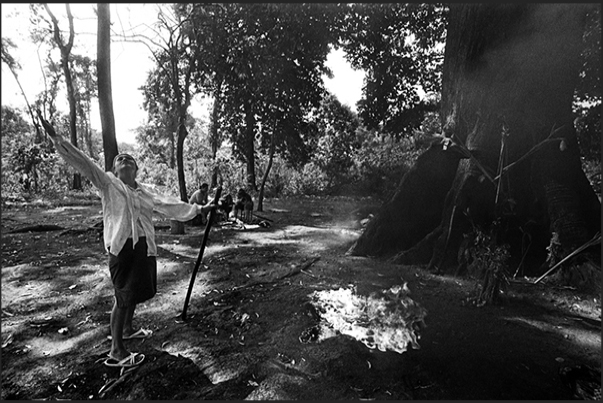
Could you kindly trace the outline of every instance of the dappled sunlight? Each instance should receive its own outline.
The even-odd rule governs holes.
[[[47,316],[47,312],[51,312],[53,317],[68,317],[73,310],[85,310],[96,303],[101,299],[113,293],[110,281],[109,270],[103,265],[80,265],[75,272],[71,266],[53,267],[40,267],[26,264],[3,268],[2,285],[2,309],[8,312],[15,311],[28,311],[30,306],[36,306],[36,310],[31,312],[33,317]],[[49,272],[43,276],[39,273],[43,271]]]
[[[300,225],[288,225],[267,230],[251,228],[240,230],[221,231],[210,235],[203,257],[204,262],[210,261],[214,256],[218,256],[223,253],[246,253],[243,248],[264,247],[274,248],[296,246],[305,251],[318,252],[350,244],[360,236],[360,229],[351,229],[348,222],[343,222],[339,224],[324,226]],[[194,240],[195,244],[190,241],[184,242],[178,239],[158,236],[157,246],[175,255],[175,259],[185,258],[197,259],[203,237]]]
[[[66,212],[71,211],[83,211],[87,213],[85,216],[88,219],[92,218],[88,215],[89,209],[90,211],[90,206],[86,205],[80,206],[75,205],[73,206],[61,206],[45,210],[45,215],[52,215]],[[102,210],[99,205],[98,215],[91,217],[102,218]],[[99,199],[100,201],[100,196]],[[78,215],[81,216],[83,215]]]
[[[326,228],[302,225],[290,225],[284,227],[273,233],[269,234],[262,238],[261,242],[267,244],[275,245],[276,244],[296,244],[300,246],[305,250],[314,252],[326,250],[352,242],[358,238],[360,232],[345,228],[334,226]]]
[[[295,240],[287,239],[286,235],[280,234],[273,237],[269,235],[265,236],[260,239],[253,235],[246,236],[244,233],[238,236],[241,240],[253,242],[256,245],[262,245],[260,246],[269,245],[279,246],[286,245],[293,245],[297,243]]]
[[[570,319],[529,307],[528,311],[515,302],[499,307],[474,309],[463,303],[474,288],[475,280],[431,274],[416,266],[403,266],[364,256],[349,256],[344,253],[362,232],[361,222],[344,219],[366,215],[328,211],[342,208],[334,201],[320,200],[309,209],[305,198],[295,213],[260,213],[272,220],[269,228],[212,227],[187,307],[187,319],[182,321],[182,310],[202,242],[202,228],[189,228],[184,236],[158,233],[157,296],[137,305],[133,326],[153,330],[152,338],[127,342],[126,348],[146,354],[148,366],[127,379],[110,394],[127,385],[138,390],[150,385],[174,385],[176,394],[183,390],[196,399],[217,384],[211,397],[256,397],[249,391],[269,385],[276,373],[306,380],[317,391],[311,397],[327,396],[333,385],[350,391],[337,396],[345,400],[401,400],[402,394],[383,392],[406,389],[399,380],[411,373],[418,392],[434,390],[432,375],[439,373],[461,386],[463,373],[471,372],[477,385],[501,379],[501,389],[511,382],[540,384],[558,369],[557,356],[569,361],[596,358],[600,336],[591,328],[598,320],[584,321]],[[9,256],[2,268],[2,333],[5,387],[39,391],[33,398],[54,399],[93,395],[120,375],[118,370],[106,368],[102,362],[111,345],[107,338],[114,295],[105,254],[96,239],[82,238],[75,232],[61,237],[43,235],[38,244],[26,241],[24,234],[6,250],[20,252]],[[503,316],[538,318],[534,321],[504,320]],[[542,365],[543,371],[531,371],[531,378],[525,378],[526,370]],[[430,326],[422,330],[426,312],[429,308]],[[492,362],[501,363],[491,375],[488,369]],[[153,378],[134,377],[151,370]],[[189,372],[193,380],[187,385],[183,381]],[[401,285],[407,280],[412,295]],[[421,361],[421,369],[414,367],[417,356]],[[380,386],[382,394],[370,392]]]
[[[52,336],[36,337],[28,340],[28,344],[30,347],[29,354],[34,358],[41,358],[53,356],[65,353],[72,351],[77,345],[97,338],[105,329],[96,329],[96,330],[85,332],[78,335],[69,335],[69,337],[60,335],[53,334]]]
[[[194,362],[203,372],[213,384],[216,384],[234,379],[241,375],[247,368],[244,364],[244,359],[233,359],[233,357],[220,357],[212,356],[210,349],[201,347],[196,343],[191,343],[187,340],[179,340],[167,345],[164,350],[170,354],[177,355],[187,358]]]
[[[565,339],[567,343],[573,343],[585,348],[601,350],[601,331],[581,329],[574,327],[572,328],[570,337],[566,327],[551,324],[550,321],[539,320],[523,317],[507,317],[506,320],[510,322],[527,325],[538,330],[557,334]]]
[[[157,247],[164,249],[169,252],[175,255],[174,258],[179,259],[183,258],[196,259],[198,255],[199,247],[201,246],[195,248],[185,244],[182,244],[177,240],[169,242],[157,242]]]
[[[357,295],[355,288],[342,288],[335,290],[315,291],[310,295],[312,304],[316,307],[321,319],[321,328],[319,333],[318,342],[336,335],[333,330],[352,337],[372,349],[376,348],[382,351],[393,351],[401,353],[407,350],[409,345],[414,349],[420,349],[418,342],[420,326],[424,326],[424,319],[427,313],[425,309],[409,297],[410,293],[406,285],[396,286],[383,291],[372,293],[368,296]]]
[[[182,275],[188,274],[194,265],[194,263],[188,262],[174,262],[167,260],[162,259],[158,259],[157,264],[157,276],[158,282],[168,281],[173,280],[179,280]]]
[[[2,288],[1,301],[3,309],[10,309],[12,305],[27,303],[39,300],[40,296],[49,295],[51,288],[51,284],[32,281],[21,283],[19,279],[10,280],[6,280],[3,275],[2,284]]]

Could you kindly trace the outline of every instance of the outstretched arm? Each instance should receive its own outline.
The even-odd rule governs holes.
[[[91,159],[56,132],[52,125],[42,117],[41,113],[38,109],[38,116],[46,132],[51,139],[58,153],[63,157],[66,162],[72,166],[79,172],[90,180],[97,188],[102,189],[110,181],[106,173],[95,163]]]
[[[196,203],[190,204],[174,196],[165,195],[156,188],[156,186],[150,184],[138,183],[139,187],[152,197],[153,201],[153,210],[166,218],[179,221],[187,221],[202,213],[205,214],[215,208],[214,203],[209,203],[206,205],[200,205]]]
[[[195,203],[191,204],[184,202],[177,197],[162,195],[150,186],[148,185],[138,184],[143,187],[147,192],[152,195],[154,203],[154,210],[158,213],[167,218],[168,218],[180,221],[187,221],[200,214],[205,214],[217,207],[211,202],[205,205],[200,205]]]

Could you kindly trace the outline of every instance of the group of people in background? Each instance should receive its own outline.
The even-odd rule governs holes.
[[[235,201],[229,193],[227,193],[221,197],[217,204],[217,210],[224,215],[225,220],[229,220],[231,211],[234,211],[234,218],[249,222],[252,220],[252,213],[254,205],[251,195],[242,188],[238,190]],[[197,190],[195,190],[189,199],[189,204],[206,205],[209,203],[209,186],[207,182],[202,182]],[[191,221],[191,225],[205,225],[207,222],[207,214],[200,214]]]

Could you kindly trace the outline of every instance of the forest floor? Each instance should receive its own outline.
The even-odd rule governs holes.
[[[141,366],[126,372],[103,365],[110,345],[108,324],[113,298],[106,257],[99,235],[91,226],[101,218],[100,201],[70,204],[38,200],[27,203],[4,204],[2,212],[2,399],[217,400],[366,400],[573,399],[572,390],[560,380],[559,368],[581,364],[601,367],[601,297],[546,283],[532,284],[534,279],[513,279],[501,304],[478,307],[470,303],[476,288],[473,280],[429,273],[422,267],[398,266],[374,259],[349,256],[345,253],[362,231],[361,221],[380,206],[370,199],[332,198],[268,199],[253,225],[221,221],[211,228],[201,267],[197,275],[185,322],[179,319],[205,228],[186,225],[186,235],[171,235],[168,221],[157,219],[158,267],[158,295],[137,308],[134,325],[153,330],[152,337],[127,341],[127,348],[147,356]],[[417,349],[409,348],[404,352],[373,350],[355,337],[328,330],[312,296],[322,292],[347,290],[368,300],[371,293],[407,283],[411,298],[428,310]],[[271,224],[266,228],[256,224],[260,219]]]

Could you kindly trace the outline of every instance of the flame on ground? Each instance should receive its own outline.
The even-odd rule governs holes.
[[[382,351],[388,350],[402,353],[407,350],[409,343],[413,349],[420,349],[418,342],[420,328],[425,326],[424,319],[427,313],[426,309],[410,298],[410,292],[406,283],[402,286],[395,286],[389,289],[373,293],[368,296],[357,295],[355,288],[341,288],[334,290],[315,291],[310,295],[311,301],[322,318],[318,341],[334,336],[333,330],[352,337],[361,342],[371,349],[377,348]]]

